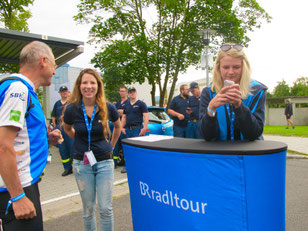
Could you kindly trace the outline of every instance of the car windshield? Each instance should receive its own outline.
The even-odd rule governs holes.
[[[164,110],[163,109],[155,108],[150,108],[148,109],[149,111],[149,122],[156,123],[165,123],[169,121],[170,120],[168,116]]]

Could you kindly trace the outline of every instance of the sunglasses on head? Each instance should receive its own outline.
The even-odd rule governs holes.
[[[228,51],[232,48],[236,49],[237,51],[241,51],[243,48],[243,46],[238,44],[230,45],[232,44],[225,44],[220,47],[221,50],[226,52],[227,51]]]

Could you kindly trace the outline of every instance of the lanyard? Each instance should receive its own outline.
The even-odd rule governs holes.
[[[226,105],[226,106],[230,120],[230,132],[231,140],[234,140],[234,126],[235,114],[233,109],[231,112],[231,107],[228,105]]]
[[[90,123],[89,125],[89,123],[86,112],[85,107],[83,101],[82,102],[82,108],[83,112],[86,125],[88,132],[88,150],[90,151],[91,134],[92,127],[92,123],[95,116],[97,105],[96,103],[93,110],[92,117]]]

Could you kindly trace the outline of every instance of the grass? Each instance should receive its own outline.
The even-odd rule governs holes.
[[[292,128],[290,125],[288,130],[285,126],[266,126],[265,125],[263,134],[273,135],[286,136],[293,136],[304,137],[308,137],[308,126],[295,126],[295,129],[292,129]]]

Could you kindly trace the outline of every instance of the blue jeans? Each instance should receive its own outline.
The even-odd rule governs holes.
[[[174,137],[180,137],[185,138],[186,136],[186,127],[184,127],[173,125]]]
[[[60,130],[64,140],[61,144],[57,144],[57,146],[59,149],[59,150],[61,157],[63,166],[65,170],[72,169],[73,153],[72,149],[73,141],[64,131],[63,127],[60,129],[59,125],[55,127]]]
[[[202,138],[199,133],[199,122],[195,122],[189,121],[187,126],[186,129],[186,138],[201,139],[202,139]]]
[[[140,131],[143,127],[144,126],[138,126],[140,127],[136,127],[135,129],[126,129],[126,137],[124,138],[137,137],[139,135]]]
[[[97,193],[97,198],[100,216],[100,222],[101,230],[108,231],[114,231],[114,222],[112,205],[112,201],[114,174],[114,163],[112,159],[110,159],[98,162],[93,166],[89,165],[84,165],[83,161],[74,159],[74,173],[81,197],[83,205],[83,218],[86,231],[97,231],[96,220],[96,195]]]

